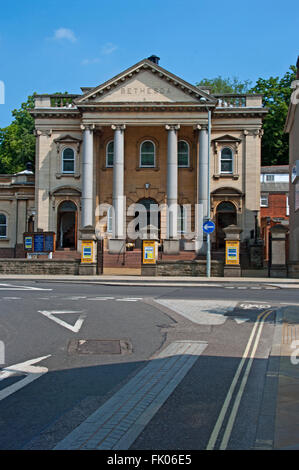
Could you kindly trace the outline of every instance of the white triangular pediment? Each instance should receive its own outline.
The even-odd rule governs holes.
[[[102,85],[89,90],[81,97],[77,101],[78,105],[103,103],[155,103],[159,102],[164,103],[201,103],[206,101],[214,103],[215,99],[196,87],[186,82],[147,60],[144,61],[122,73]]]

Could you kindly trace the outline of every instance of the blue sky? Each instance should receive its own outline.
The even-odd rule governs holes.
[[[128,0],[124,1],[92,0],[85,1],[79,0],[15,0],[1,2],[0,13],[0,79],[5,85],[5,104],[0,104],[0,128],[11,123],[11,111],[19,106],[32,92],[45,93],[61,92],[80,93],[80,86],[95,86],[110,78],[149,55],[156,54],[161,58],[160,65],[193,84],[203,78],[212,78],[217,76],[234,77],[255,82],[258,77],[282,76],[296,60],[299,53],[298,35],[299,23],[299,0],[288,0],[283,3],[276,0],[253,0],[249,2],[238,0],[184,0]]]

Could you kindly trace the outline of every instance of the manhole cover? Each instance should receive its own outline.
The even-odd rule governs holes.
[[[79,340],[71,340],[68,347],[68,351],[71,355],[72,353],[81,354],[107,355],[120,354],[127,354],[132,352],[132,346],[130,340],[108,340],[86,339]]]

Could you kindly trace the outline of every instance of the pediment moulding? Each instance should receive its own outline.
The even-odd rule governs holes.
[[[58,153],[60,153],[61,147],[68,145],[74,145],[78,154],[80,152],[80,148],[82,141],[82,139],[80,138],[74,137],[68,134],[53,140],[56,145],[57,154]]]
[[[137,64],[99,86],[91,89],[85,87],[86,93],[74,100],[74,102],[78,107],[86,105],[92,104],[97,100],[102,100],[107,95],[111,96],[118,89],[121,102],[132,102],[132,98],[137,103],[140,96],[140,103],[158,101],[172,102],[169,96],[175,89],[179,96],[182,102],[185,95],[185,102],[199,102],[198,104],[206,106],[216,106],[217,100],[199,88],[188,83],[157,65],[146,59]],[[112,101],[116,102],[118,97],[114,97]],[[132,86],[127,87],[131,82]]]

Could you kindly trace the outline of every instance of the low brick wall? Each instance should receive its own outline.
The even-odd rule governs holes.
[[[21,274],[60,275],[66,274],[67,275],[75,275],[79,274],[79,268],[80,260],[50,260],[34,259],[30,260],[26,259],[0,259],[0,274]]]
[[[158,261],[156,267],[156,275],[159,276],[202,276],[202,277],[206,276],[206,260],[194,260],[192,261]],[[224,265],[221,261],[213,260],[211,262],[211,277],[222,277],[224,274]]]

